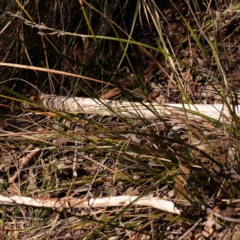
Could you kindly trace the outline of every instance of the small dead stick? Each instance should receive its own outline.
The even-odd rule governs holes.
[[[17,168],[17,170],[12,177],[9,178],[8,183],[10,184],[14,182],[20,174],[21,170],[22,170],[26,167],[30,160],[40,152],[40,148],[36,148],[33,150],[25,156],[20,160],[20,166],[18,170]]]

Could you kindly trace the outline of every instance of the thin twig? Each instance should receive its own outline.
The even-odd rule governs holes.
[[[197,227],[202,220],[202,218],[200,218],[188,231],[181,236],[178,240],[180,240],[184,239],[184,237],[188,235],[191,231]]]

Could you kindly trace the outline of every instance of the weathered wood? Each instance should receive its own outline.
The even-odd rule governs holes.
[[[98,208],[115,207],[119,206],[120,207],[124,207],[130,205],[145,206],[154,208],[169,212],[176,214],[181,214],[180,210],[178,209],[172,201],[161,199],[157,197],[152,197],[144,196],[146,197],[132,196],[116,196],[101,198],[81,199],[83,198],[72,198],[68,197],[64,198],[35,198],[19,196],[5,196],[0,194],[0,205],[18,205],[29,206],[34,207],[47,208],[60,211],[68,209],[93,208],[99,207]]]
[[[94,99],[90,98],[57,96],[45,94],[41,94],[39,98],[42,107],[50,110],[59,111],[75,114],[96,114],[106,116],[115,116],[131,118],[144,118],[149,119],[154,118],[154,119],[163,117],[167,115],[171,115],[188,117],[195,118],[211,118],[223,121],[224,118],[225,121],[230,120],[229,112],[227,106],[220,104],[206,105],[202,104],[189,105],[191,104],[167,104],[161,105],[157,103],[143,103],[123,101]],[[31,106],[28,104],[24,104],[24,107],[28,108]],[[236,111],[239,116],[239,111],[236,106]]]

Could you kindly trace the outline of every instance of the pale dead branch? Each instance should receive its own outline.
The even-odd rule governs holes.
[[[154,119],[169,115],[177,116],[181,116],[195,118],[212,118],[218,120],[229,119],[229,112],[227,106],[222,104],[204,105],[198,104],[194,105],[186,104],[167,104],[161,105],[157,103],[141,103],[124,101],[108,100],[102,100],[90,98],[74,97],[55,96],[46,94],[42,94],[38,97],[40,98],[41,106],[47,109],[55,111],[60,111],[65,113],[80,114],[98,114],[104,116],[115,116],[131,118],[142,118],[149,119],[154,118]],[[22,105],[26,108],[30,108],[29,102]],[[240,115],[237,106],[235,110],[238,115]]]
[[[84,199],[70,198],[71,197],[61,198],[35,198],[19,196],[8,196],[0,195],[0,204],[5,205],[21,205],[34,207],[47,208],[60,211],[69,209],[90,208],[95,208],[118,207],[125,207],[129,205],[134,205],[150,207],[162,210],[163,211],[170,212],[176,214],[180,214],[180,209],[176,208],[173,202],[155,197],[149,197],[129,196],[116,196],[101,198],[92,198],[88,200]]]
[[[59,211],[76,209],[89,208],[96,208],[119,207],[126,207],[130,205],[137,206],[142,206],[155,208],[164,211],[172,213],[181,215],[183,213],[175,205],[172,201],[161,199],[157,197],[153,197],[125,196],[116,196],[101,198],[90,198],[92,199],[78,198],[80,199],[70,197],[60,198],[35,198],[19,196],[8,196],[0,194],[0,205],[10,205],[15,206],[19,205],[35,207],[46,208]],[[240,219],[234,218],[226,217],[222,215],[203,205],[202,204],[202,209],[216,217],[217,217],[225,221],[240,223]]]

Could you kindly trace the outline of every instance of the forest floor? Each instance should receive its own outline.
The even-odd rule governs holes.
[[[230,239],[235,240],[240,238],[240,184],[239,142],[240,128],[238,114],[234,107],[239,104],[240,72],[240,5],[237,1],[167,1],[117,1],[110,3],[103,1],[61,1],[40,3],[24,1],[4,1],[0,9],[0,169],[1,239],[185,239]],[[61,96],[90,98],[94,99],[128,101],[145,105],[149,103],[162,105],[180,103],[184,104],[225,105],[229,112],[224,121],[218,119],[189,117],[184,110],[182,115],[173,113],[164,117],[145,118],[140,115],[136,118],[121,117],[116,109],[108,107],[114,116],[106,116],[97,111],[93,114],[76,114],[55,110],[42,105],[41,93],[54,95],[58,106],[64,105]],[[78,200],[91,202],[95,199],[111,198],[136,195],[139,199],[155,197],[171,202],[180,210],[181,214],[176,214],[148,206],[139,205],[133,202],[123,203],[116,206],[111,205],[82,207],[66,204]],[[42,205],[38,207],[29,200],[40,200]],[[55,207],[46,207],[47,201],[54,201]],[[3,201],[14,197],[12,204]],[[32,108],[24,107],[27,102]],[[21,197],[28,197],[29,203]],[[57,207],[59,202],[63,203],[62,207]]]

